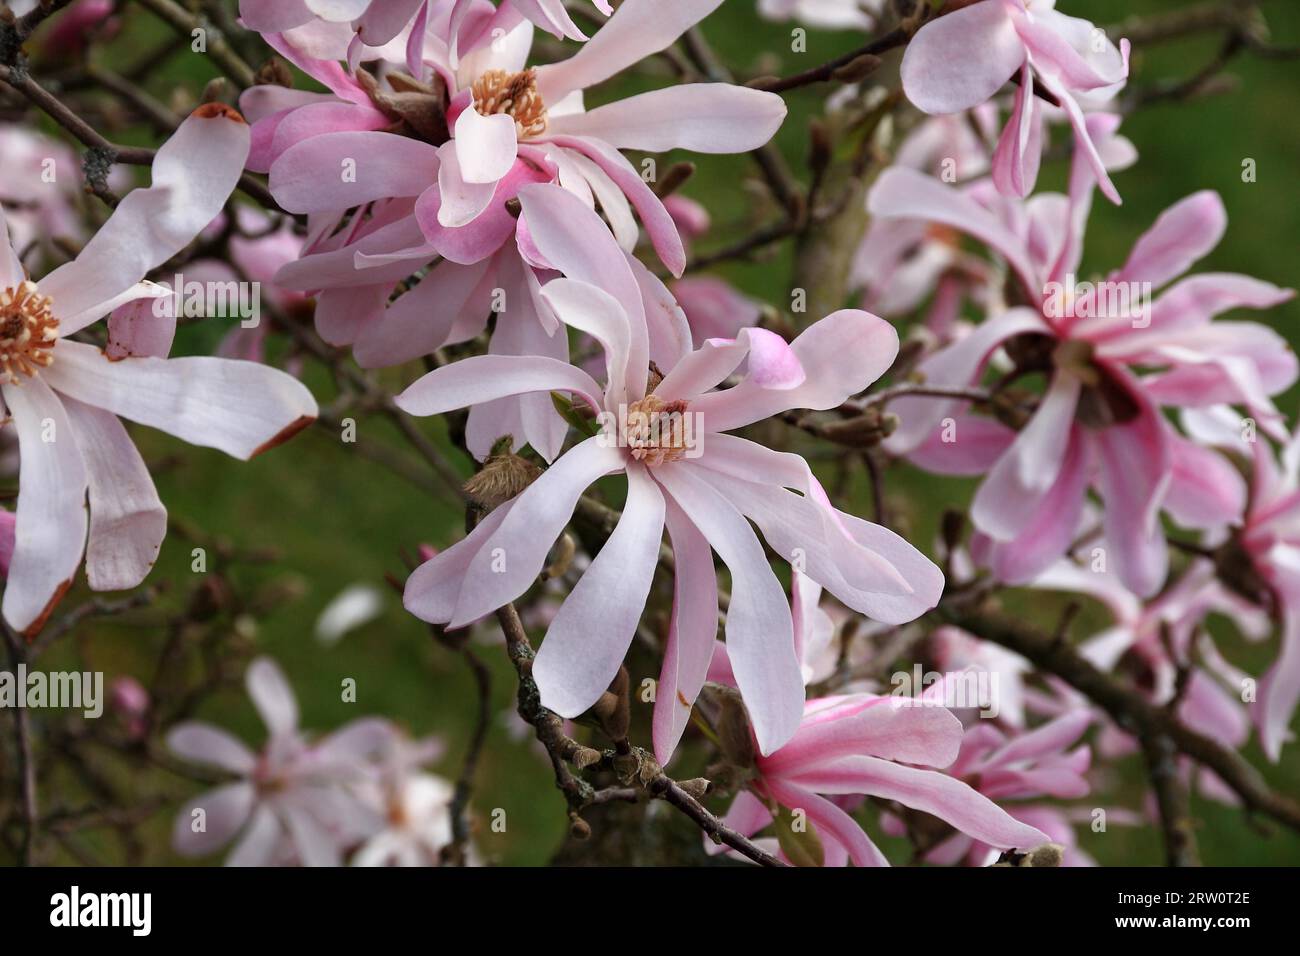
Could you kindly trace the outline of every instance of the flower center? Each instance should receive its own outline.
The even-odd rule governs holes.
[[[516,73],[508,73],[502,70],[489,70],[482,74],[472,85],[474,109],[481,115],[506,114],[514,118],[520,139],[539,135],[545,131],[547,124],[546,108],[536,86],[536,71],[530,68]]]
[[[19,374],[30,377],[39,369],[48,367],[53,359],[53,349],[58,337],[58,322],[51,312],[51,299],[40,294],[34,282],[25,281],[19,287],[0,290],[0,375],[17,384]]]
[[[651,466],[679,460],[687,456],[694,448],[696,437],[685,416],[688,403],[682,399],[667,401],[651,394],[629,406],[625,415],[624,440],[634,459]]]

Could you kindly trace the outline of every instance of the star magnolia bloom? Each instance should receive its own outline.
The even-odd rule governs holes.
[[[743,835],[751,836],[771,824],[775,805],[802,811],[816,831],[824,852],[824,865],[889,866],[888,860],[850,815],[824,795],[867,795],[894,801],[944,820],[962,833],[996,848],[1025,850],[1050,841],[1042,831],[1017,820],[969,785],[947,774],[918,767],[946,768],[958,755],[963,733],[961,722],[943,707],[929,705],[899,706],[899,698],[858,694],[807,701],[799,728],[790,741],[771,754],[758,757],[749,789],[737,795],[723,821]]]
[[[185,856],[203,856],[240,837],[225,863],[232,866],[267,866],[287,845],[300,863],[310,866],[340,866],[342,848],[373,832],[379,823],[352,792],[373,774],[374,759],[393,743],[397,733],[388,721],[377,718],[361,718],[312,744],[298,729],[298,706],[292,690],[279,668],[269,658],[259,658],[248,666],[246,688],[270,735],[260,754],[253,753],[243,743],[220,728],[199,721],[176,725],[167,736],[167,747],[180,758],[237,775],[238,779],[201,795],[182,808],[173,829],[173,847]],[[196,810],[202,810],[205,829],[195,830]]]
[[[715,9],[722,0],[683,0],[666,8],[656,0],[626,0],[592,40],[567,61],[526,69],[530,36],[517,30],[498,44],[481,37],[477,56],[461,61],[455,73],[442,76],[451,94],[447,117],[452,139],[441,144],[375,131],[331,132],[303,140],[285,150],[270,166],[271,188],[278,201],[292,213],[347,209],[382,198],[417,197],[415,215],[430,250],[460,261],[475,261],[446,251],[453,235],[473,223],[482,238],[474,254],[481,259],[495,250],[509,233],[511,219],[503,208],[525,182],[558,181],[581,194],[595,193],[621,242],[630,250],[637,236],[630,208],[636,209],[661,260],[678,276],[685,266],[682,243],[670,215],[620,149],[658,152],[681,148],[706,153],[747,152],[767,142],[786,116],[780,96],[729,84],[684,84],[642,94],[584,112],[583,91],[671,44],[680,34]],[[356,176],[339,175],[349,160],[356,166]]]
[[[1092,23],[1054,11],[1054,0],[982,0],[927,22],[908,43],[900,68],[905,95],[922,110],[934,114],[956,113],[984,103],[1014,76],[1020,76],[1014,106],[994,154],[994,178],[1001,192],[1022,197],[1032,191],[1042,150],[1041,127],[1036,118],[1035,81],[1042,85],[1067,113],[1079,147],[1084,151],[1103,192],[1113,203],[1121,202],[1092,139],[1078,97],[1102,100],[1116,93],[1127,79],[1129,43],[1122,39],[1118,48]]]
[[[0,390],[19,441],[22,469],[16,515],[16,539],[3,600],[3,617],[15,630],[34,636],[71,582],[84,550],[89,585],[97,591],[135,587],[147,575],[166,532],[166,513],[140,456],[116,415],[163,430],[196,445],[217,448],[244,460],[281,442],[314,420],[318,409],[309,392],[293,378],[264,366],[209,357],[178,358],[132,357],[115,362],[96,347],[68,338],[123,303],[161,291],[141,278],[186,246],[221,209],[236,184],[248,150],[249,130],[238,113],[213,103],[193,113],[156,154],[151,188],[131,191],[77,257],[36,282],[25,277],[0,212]]]
[[[1172,206],[1136,243],[1125,266],[1111,273],[1099,287],[1126,293],[1062,300],[1054,291],[1069,289],[1079,261],[1091,183],[1090,170],[1076,160],[1069,197],[1036,195],[1009,222],[953,189],[910,169],[891,168],[881,175],[869,195],[869,208],[876,216],[927,219],[972,235],[1003,254],[1020,284],[1021,300],[1035,304],[991,316],[964,337],[927,358],[918,368],[930,385],[964,387],[977,383],[991,356],[1003,347],[1019,358],[1020,368],[1050,373],[1049,388],[1019,434],[989,418],[952,416],[956,433],[945,438],[943,422],[959,408],[954,401],[914,398],[893,404],[903,423],[885,446],[937,471],[985,475],[970,512],[976,527],[997,542],[988,557],[998,576],[1013,583],[1027,582],[1065,552],[1076,531],[1088,484],[1096,480],[1103,500],[1105,532],[1120,578],[1137,593],[1150,596],[1164,581],[1168,551],[1157,518],[1162,507],[1187,527],[1217,527],[1239,515],[1244,498],[1241,480],[1220,456],[1180,437],[1160,414],[1159,405],[1196,406],[1219,402],[1242,402],[1269,426],[1280,417],[1269,398],[1296,381],[1296,358],[1277,333],[1259,323],[1210,323],[1214,315],[1235,307],[1267,308],[1290,298],[1294,293],[1246,276],[1227,274],[1193,276],[1171,285],[1152,305],[1145,304],[1149,290],[1168,284],[1216,245],[1226,227],[1226,214],[1217,193],[1199,192]],[[1106,304],[1127,297],[1129,306]]]
[[[619,524],[552,621],[533,669],[545,705],[565,717],[576,717],[597,700],[616,673],[638,625],[666,526],[676,554],[675,609],[657,696],[656,751],[665,761],[677,743],[706,674],[717,628],[718,599],[711,547],[731,570],[732,596],[726,630],[731,659],[764,753],[788,739],[798,723],[803,693],[788,604],[746,516],[754,520],[776,552],[804,561],[807,573],[856,610],[892,624],[913,619],[936,603],[943,581],[937,568],[896,534],[833,509],[804,460],[724,433],[790,408],[833,409],[882,374],[897,353],[897,335],[890,326],[874,316],[846,309],[817,322],[790,345],[758,328],[690,353],[684,343],[659,383],[649,382],[649,335],[642,294],[621,250],[591,244],[598,217],[561,188],[525,187],[519,194],[539,252],[565,277],[548,282],[542,293],[559,317],[603,344],[609,383],[603,388],[579,368],[547,358],[479,355],[430,372],[397,397],[398,406],[413,415],[432,415],[524,392],[568,391],[601,417],[603,431],[567,451],[518,497],[492,511],[470,535],[416,570],[406,585],[405,606],[421,619],[461,628],[517,597],[533,583],[585,488],[603,475],[625,472],[629,495]],[[748,359],[748,372],[732,389],[715,389]]]

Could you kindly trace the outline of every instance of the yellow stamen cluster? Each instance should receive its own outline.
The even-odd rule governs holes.
[[[545,106],[536,86],[536,73],[532,68],[516,73],[508,73],[502,70],[489,70],[482,74],[472,85],[474,108],[481,115],[503,114],[510,115],[515,121],[519,139],[540,135],[547,129],[547,115]]]
[[[53,349],[58,337],[58,320],[52,315],[50,298],[39,293],[34,282],[26,281],[15,288],[7,288],[0,292],[0,375],[10,382],[17,383],[19,374],[30,377],[38,370],[49,366],[53,359]]]
[[[629,405],[626,415],[624,440],[633,458],[650,466],[681,460],[691,449],[690,442],[692,437],[687,431],[685,415],[688,403],[683,400],[665,401],[652,394]]]

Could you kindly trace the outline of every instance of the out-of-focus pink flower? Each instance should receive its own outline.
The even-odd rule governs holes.
[[[799,728],[790,741],[770,755],[757,757],[755,779],[734,800],[723,822],[748,837],[771,825],[777,805],[802,813],[821,844],[825,865],[888,866],[888,860],[852,817],[825,795],[871,795],[936,816],[970,838],[1000,849],[1027,849],[1049,842],[1048,836],[1035,827],[1019,821],[968,784],[932,768],[948,767],[958,755],[963,735],[961,723],[943,707],[922,704],[902,705],[899,698],[858,694],[807,701]]]
[[[237,112],[211,103],[187,118],[154,157],[152,187],[131,191],[77,257],[36,282],[27,279],[15,253],[0,209],[0,313],[5,337],[0,340],[0,390],[19,441],[22,475],[16,513],[16,539],[3,600],[5,621],[29,637],[37,633],[71,582],[84,552],[88,582],[97,591],[135,587],[149,572],[166,531],[166,513],[143,462],[118,416],[170,432],[194,444],[218,449],[245,459],[284,440],[313,420],[318,410],[309,392],[295,379],[263,366],[208,357],[179,358],[131,357],[117,361],[71,336],[125,303],[165,291],[142,278],[179,251],[220,211],[236,183],[248,151],[249,129]]]
[[[234,866],[254,866],[270,864],[287,845],[296,861],[309,866],[340,866],[343,849],[378,829],[379,820],[355,793],[374,773],[373,759],[393,743],[395,731],[390,722],[377,718],[360,718],[313,744],[298,730],[298,703],[281,670],[267,657],[252,662],[246,676],[247,691],[270,734],[260,754],[250,751],[243,743],[220,728],[196,721],[175,726],[167,735],[167,746],[178,757],[236,775],[238,779],[199,796],[182,808],[173,829],[173,847],[185,856],[207,855],[239,837],[225,863]]]
[[[1036,120],[1035,82],[1040,83],[1067,113],[1079,147],[1086,157],[1103,193],[1114,202],[1120,202],[1089,129],[1078,98],[1104,99],[1121,89],[1128,76],[1128,41],[1122,39],[1117,49],[1100,29],[1087,21],[1054,11],[1054,0],[982,0],[938,17],[923,26],[907,46],[901,65],[902,84],[909,99],[923,111],[934,114],[958,113],[986,102],[1010,79],[1019,75],[1014,107],[993,156],[993,176],[1000,192],[1024,198],[1032,191],[1042,151],[1041,126]]]
[[[533,583],[584,489],[602,475],[624,472],[629,494],[619,525],[555,616],[533,669],[545,705],[565,717],[575,717],[594,703],[617,672],[640,619],[666,525],[677,559],[675,612],[657,692],[655,750],[665,762],[675,747],[706,674],[717,628],[718,600],[711,550],[731,569],[733,597],[726,627],[730,657],[765,753],[781,745],[797,727],[803,694],[788,603],[747,518],[754,520],[777,553],[804,560],[807,573],[855,610],[891,624],[911,620],[936,603],[943,582],[936,566],[890,531],[835,510],[804,460],[724,433],[790,408],[830,409],[860,391],[889,367],[897,351],[897,334],[882,319],[852,310],[837,312],[810,327],[789,346],[775,334],[752,328],[691,353],[686,342],[655,342],[663,380],[650,382],[651,324],[636,275],[595,214],[563,188],[534,185],[519,192],[537,250],[564,277],[547,283],[542,295],[563,322],[588,333],[604,345],[608,384],[603,387],[575,366],[542,357],[494,355],[471,357],[433,371],[398,396],[398,405],[412,415],[432,415],[524,392],[567,392],[598,416],[602,431],[566,452],[518,497],[492,511],[470,535],[415,571],[407,583],[405,604],[419,618],[461,628],[517,597]],[[747,369],[735,387],[714,390],[746,362]]]
[[[362,787],[361,792],[368,805],[384,819],[384,825],[357,849],[350,861],[353,866],[439,866],[442,851],[453,840],[453,825],[450,811],[454,792],[452,784],[443,778],[419,769],[438,759],[445,749],[438,738],[412,741],[402,737],[394,740],[384,751],[377,773]],[[477,864],[477,854],[472,844],[466,848],[467,863]]]
[[[1034,588],[1083,594],[1100,601],[1114,617],[1114,625],[1080,643],[1079,653],[1101,671],[1122,675],[1157,706],[1175,707],[1182,723],[1234,750],[1244,745],[1251,731],[1242,695],[1247,676],[1222,658],[1203,625],[1211,612],[1229,616],[1249,639],[1260,640],[1269,632],[1268,614],[1218,581],[1213,563],[1205,559],[1192,562],[1174,583],[1153,600],[1142,602],[1111,571],[1063,559],[1031,583]],[[1136,751],[1137,743],[1128,731],[1113,724],[1084,697],[1053,678],[1054,696],[1035,697],[1036,708],[1046,713],[1070,713],[1080,708],[1091,708],[1094,718],[1104,722],[1097,749],[1110,760]],[[1231,791],[1210,772],[1185,759],[1179,761],[1180,772],[1198,778],[1198,789],[1217,798]]]
[[[1226,214],[1217,193],[1199,192],[1169,208],[1137,242],[1126,264],[1085,293],[1075,283],[1092,180],[1092,169],[1076,155],[1069,197],[1041,195],[999,216],[967,196],[913,170],[892,167],[879,178],[868,200],[876,216],[931,220],[972,235],[1002,253],[1018,282],[1021,305],[990,317],[961,339],[924,360],[918,369],[933,386],[967,387],[978,382],[990,358],[1002,348],[1016,358],[1020,369],[1048,373],[1048,390],[1018,434],[998,421],[960,411],[962,402],[906,397],[891,406],[903,422],[886,447],[936,471],[985,475],[970,512],[976,526],[996,542],[987,555],[998,576],[1015,584],[1030,580],[1066,551],[1077,528],[1088,484],[1095,483],[1106,504],[1103,518],[1110,554],[1124,582],[1139,594],[1152,595],[1165,578],[1168,551],[1156,517],[1162,508],[1187,527],[1216,527],[1234,520],[1244,503],[1243,482],[1221,457],[1179,436],[1158,412],[1161,405],[1190,406],[1239,401],[1274,427],[1280,417],[1269,398],[1296,380],[1296,359],[1276,332],[1258,323],[1211,323],[1213,316],[1234,307],[1271,307],[1294,294],[1257,279],[1231,274],[1193,276],[1172,284],[1151,304],[1149,291],[1169,284],[1216,245],[1226,227]],[[1097,115],[1091,121],[1111,123],[1113,118]]]

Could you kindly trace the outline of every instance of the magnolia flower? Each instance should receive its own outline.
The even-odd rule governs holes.
[[[931,20],[920,29],[907,46],[901,65],[903,88],[909,99],[924,112],[935,114],[957,113],[984,103],[1017,74],[1019,83],[1013,109],[993,156],[993,173],[1000,192],[1022,197],[1032,192],[1042,148],[1034,85],[1037,81],[1067,114],[1078,144],[1087,158],[1104,194],[1117,204],[1120,200],[1092,139],[1078,96],[1094,101],[1107,99],[1120,89],[1128,77],[1128,40],[1121,40],[1118,50],[1101,29],[1082,19],[1067,16],[1052,9],[1056,0],[982,0]]]
[[[662,761],[672,754],[705,678],[717,627],[718,597],[711,548],[731,570],[732,596],[726,627],[730,657],[765,754],[787,740],[798,724],[803,692],[788,604],[746,517],[756,522],[771,546],[854,609],[890,624],[911,620],[935,604],[943,582],[938,569],[896,534],[833,509],[804,460],[724,433],[790,408],[833,409],[887,370],[897,350],[897,333],[879,318],[851,310],[837,312],[810,327],[791,345],[758,328],[691,352],[685,343],[652,380],[649,369],[650,335],[642,293],[624,255],[613,245],[592,244],[602,232],[598,216],[562,189],[538,186],[519,191],[539,254],[564,276],[545,285],[542,294],[562,321],[595,337],[604,347],[608,382],[603,388],[581,369],[551,359],[500,355],[471,357],[430,372],[395,399],[412,415],[432,415],[525,392],[567,391],[599,417],[603,430],[564,453],[519,496],[495,509],[465,538],[416,570],[406,584],[405,607],[421,619],[460,628],[520,596],[534,581],[585,488],[603,475],[623,472],[629,493],[619,524],[554,618],[533,668],[544,706],[570,718],[592,706],[616,674],[639,622],[666,526],[676,555],[675,608],[656,700],[655,748]],[[715,389],[747,360],[748,370],[734,388]]]
[[[947,768],[957,758],[962,740],[962,723],[944,708],[913,700],[911,707],[892,697],[855,694],[807,701],[798,730],[788,742],[771,754],[756,756],[748,789],[737,795],[723,820],[729,827],[749,837],[775,822],[779,832],[793,829],[792,812],[801,813],[816,841],[798,841],[820,847],[821,865],[887,866],[889,861],[845,809],[826,796],[868,795],[899,803],[945,821],[961,833],[996,848],[1025,850],[1050,841],[1038,828],[1019,821],[969,785],[944,773],[919,767]]]
[[[383,753],[378,773],[362,787],[361,793],[370,808],[383,818],[384,824],[351,857],[352,866],[436,866],[441,862],[441,853],[453,840],[451,806],[454,795],[454,786],[442,777],[421,771],[421,767],[438,759],[444,751],[441,741],[435,738],[413,741],[396,738]],[[466,853],[470,863],[478,860],[471,845]]]
[[[428,249],[459,262],[475,262],[496,251],[514,225],[504,206],[527,182],[558,181],[580,194],[597,196],[623,246],[630,250],[637,236],[631,209],[636,209],[660,258],[678,276],[685,266],[682,245],[669,213],[620,149],[660,152],[678,148],[707,153],[744,152],[766,143],[786,116],[784,102],[774,94],[721,83],[679,85],[642,94],[589,111],[582,109],[583,91],[665,47],[718,6],[721,0],[683,0],[665,9],[657,0],[626,0],[592,40],[568,60],[527,69],[530,31],[516,30],[497,44],[480,35],[478,48],[442,77],[451,97],[445,114],[451,138],[429,135],[424,142],[379,131],[329,132],[297,141],[275,159],[270,168],[272,192],[288,211],[309,213],[350,208],[379,199],[416,198],[414,212]],[[351,160],[356,176],[339,175]],[[472,249],[464,249],[466,230],[472,237]]]
[[[993,354],[1005,348],[1019,374],[1049,374],[1047,392],[1018,434],[996,420],[959,413],[954,401],[914,398],[893,404],[903,423],[885,446],[937,471],[985,475],[970,511],[976,527],[996,542],[987,557],[1000,577],[1015,584],[1029,581],[1066,551],[1076,531],[1088,484],[1095,481],[1106,505],[1103,520],[1111,554],[1124,583],[1141,595],[1151,595],[1164,581],[1168,550],[1156,516],[1162,508],[1187,527],[1217,527],[1240,513],[1244,496],[1241,480],[1220,456],[1180,437],[1159,413],[1159,406],[1241,402],[1267,423],[1279,417],[1268,398],[1296,381],[1296,358],[1277,333],[1258,323],[1210,323],[1213,316],[1234,307],[1266,308],[1291,298],[1292,292],[1239,274],[1206,274],[1174,283],[1152,304],[1149,290],[1167,285],[1216,245],[1226,227],[1226,214],[1217,193],[1199,192],[1170,207],[1136,243],[1125,265],[1086,292],[1074,283],[1091,185],[1091,169],[1076,161],[1070,196],[1036,195],[1008,222],[964,195],[912,170],[892,167],[880,176],[869,196],[869,207],[876,216],[927,219],[977,237],[1003,255],[1019,283],[1020,306],[988,318],[968,335],[923,360],[918,369],[933,386],[967,387],[977,382]]]
[[[298,703],[281,670],[267,657],[253,661],[246,674],[246,689],[270,734],[261,752],[256,754],[227,732],[204,722],[177,724],[167,735],[167,746],[176,756],[235,775],[238,779],[199,796],[181,809],[172,832],[175,851],[187,856],[206,855],[239,837],[225,863],[232,866],[265,866],[288,849],[293,858],[308,866],[338,866],[343,849],[377,830],[379,821],[353,792],[373,774],[372,759],[394,743],[395,729],[379,717],[358,719],[313,744],[298,728]]]
[[[198,108],[159,150],[153,162],[153,186],[130,192],[76,258],[34,283],[24,275],[0,211],[0,389],[19,442],[22,465],[14,550],[3,600],[3,616],[10,626],[30,637],[39,630],[72,580],[84,550],[88,582],[96,591],[135,587],[148,574],[166,531],[166,513],[143,462],[117,416],[164,430],[196,445],[214,447],[244,460],[287,439],[315,419],[317,407],[309,392],[292,377],[260,365],[207,357],[164,359],[148,356],[111,360],[103,351],[70,337],[125,302],[159,294],[160,288],[141,281],[144,275],[182,249],[219,212],[235,186],[248,150],[249,131],[239,114],[217,103]]]

